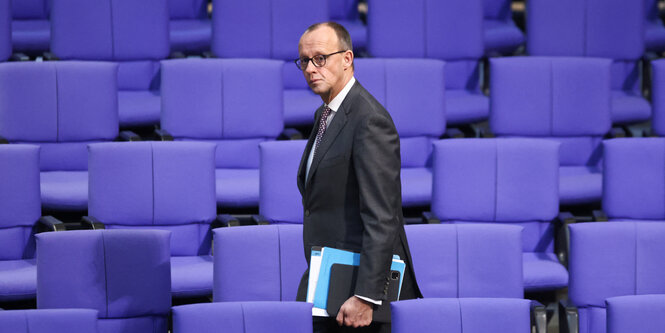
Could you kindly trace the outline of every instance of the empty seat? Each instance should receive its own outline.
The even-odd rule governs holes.
[[[148,332],[167,333],[167,319],[171,305],[170,285],[169,244],[170,232],[154,230],[80,230],[63,232],[37,234],[37,308],[42,309],[82,308],[97,310],[99,314],[99,333],[125,332],[130,333]]]
[[[489,99],[480,92],[480,82],[479,59],[484,55],[483,34],[483,9],[481,0],[448,1],[428,0],[421,0],[406,2],[398,0],[369,0],[368,5],[368,51],[373,57],[394,58],[432,58],[445,60],[446,120],[449,125],[467,124],[487,119],[489,111]]]
[[[527,8],[527,52],[533,56],[560,56],[609,58],[613,60],[611,85],[612,89],[612,101],[611,118],[614,123],[630,123],[648,120],[651,115],[651,107],[641,93],[640,81],[641,71],[639,61],[643,54],[645,45],[644,40],[645,0],[563,0],[559,1],[541,0],[529,1]]]
[[[33,233],[33,227],[37,222],[41,214],[39,190],[39,147],[30,145],[0,145],[0,301],[8,301],[26,299],[34,299],[36,290],[36,268],[34,256],[35,252]]]
[[[665,136],[665,60],[656,60],[651,62],[652,76],[652,87],[651,91],[653,111],[652,128],[654,134],[661,137]]]
[[[170,22],[169,21],[171,51],[198,52],[209,51],[212,31],[211,21],[208,15],[207,10],[208,0],[169,0],[169,4]]]
[[[308,267],[303,250],[302,235],[302,225],[271,225],[269,226],[252,226],[221,228],[214,230],[214,297],[214,302],[259,301],[295,301],[300,280]]]
[[[402,201],[404,207],[425,206],[430,204],[432,189],[431,157],[432,143],[446,132],[446,103],[444,75],[444,62],[433,59],[355,59],[356,70],[355,77],[389,112],[394,122],[400,138]]]
[[[168,3],[164,0],[146,0],[142,1],[126,0],[105,0],[93,3],[87,0],[59,0],[53,2],[51,17],[52,28],[51,49],[55,56],[64,60],[98,60],[118,62],[118,98],[120,126],[154,125],[158,123],[160,115],[159,76],[159,61],[169,56],[169,22]]]
[[[367,42],[367,28],[360,18],[358,7],[359,0],[329,0],[329,11],[330,19],[344,26],[350,34],[355,52],[359,54],[365,51]]]
[[[307,143],[306,139],[285,141],[264,142],[260,144],[260,170],[259,213],[262,219],[270,223],[285,224],[303,224],[303,212],[302,197],[298,189],[296,177],[303,153]]]
[[[210,333],[223,331],[230,333],[275,333],[279,332],[298,333],[307,333],[312,332],[312,305],[304,302],[224,302],[226,303],[195,304],[173,307],[173,327],[174,333]]]
[[[0,0],[0,61],[5,61],[9,59],[12,53],[12,38],[11,34],[12,30],[11,4],[11,0]]]
[[[558,260],[554,252],[554,223],[559,211],[558,189],[559,185],[559,144],[548,140],[526,139],[464,139],[462,140],[442,140],[434,144],[434,178],[432,212],[444,223],[466,224],[479,222],[517,225],[523,227],[522,236],[522,248],[524,287],[526,291],[552,290],[566,287],[568,282],[568,272]]]
[[[224,207],[257,207],[259,199],[259,143],[276,139],[283,129],[282,100],[282,61],[259,59],[188,59],[166,61],[162,63],[162,87],[163,109],[160,126],[177,140],[192,140],[214,142],[217,146],[216,155],[217,205]],[[256,77],[261,77],[262,84],[256,85]]]
[[[665,221],[665,173],[665,138],[631,138],[608,140],[604,142],[604,166],[603,209],[611,221]]]
[[[89,214],[110,229],[159,229],[171,231],[171,291],[175,297],[210,295],[212,291],[213,265],[211,255],[211,223],[216,219],[214,164],[214,144],[183,142],[140,142],[136,143],[118,143],[96,144],[89,146],[89,160],[90,166],[89,179],[90,197]]]
[[[492,54],[496,53],[501,54],[509,54],[517,50],[525,41],[524,33],[518,28],[512,18],[511,0],[483,0],[484,18],[483,24],[484,34],[485,54]]]
[[[51,30],[49,18],[51,5],[51,1],[45,0],[8,0],[12,2],[12,42],[14,51],[38,54],[49,50],[51,36],[50,31]]]
[[[41,333],[60,332],[83,333],[97,333],[97,311],[90,309],[50,309],[46,310],[22,310],[0,311],[0,333]]]
[[[503,298],[523,298],[521,227],[509,225],[477,224],[473,225],[450,224],[431,224],[429,225],[409,225],[405,227],[413,262],[415,273],[419,287],[425,298],[455,298],[478,297]]]
[[[559,193],[560,203],[564,205],[593,203],[600,201],[602,193],[602,173],[600,168],[602,161],[602,139],[610,130],[611,125],[610,114],[611,103],[610,82],[610,60],[603,59],[552,57],[515,57],[491,60],[491,106],[490,125],[492,132],[501,137],[536,137],[552,139],[561,143],[559,159],[560,167],[560,178]]]
[[[42,204],[46,209],[61,210],[86,210],[88,201],[87,166],[87,143],[113,141],[118,135],[117,83],[117,65],[112,63],[67,61],[65,62],[29,62],[0,64],[0,135],[12,143],[33,143],[41,146],[40,159]]]
[[[657,52],[663,52],[665,49],[665,27],[660,17],[659,0],[645,0],[645,34],[646,51]]]
[[[656,332],[662,330],[665,325],[665,319],[662,315],[665,311],[665,295],[660,294],[658,295],[644,295],[622,296],[613,297],[606,299],[607,313],[607,328],[608,332],[616,333],[645,332]]]
[[[284,120],[287,125],[310,125],[313,121],[314,112],[321,103],[321,99],[309,90],[301,71],[297,69],[292,60],[298,57],[298,43],[303,32],[312,24],[329,20],[328,0],[251,0],[247,1],[225,0],[214,0],[213,11],[213,36],[211,48],[214,55],[221,58],[266,58],[288,60],[284,65],[284,102]]]
[[[495,332],[519,332],[526,333],[531,332],[530,321],[530,301],[521,299],[458,298],[427,298],[423,299],[401,301],[391,303],[392,317],[392,333],[419,332],[480,333]]]
[[[569,269],[570,275],[569,298],[579,309],[579,332],[606,332],[606,299],[616,296],[659,294],[665,293],[665,259],[662,254],[665,250],[665,223],[642,223],[638,222],[606,223],[585,223],[570,225],[570,244]]]

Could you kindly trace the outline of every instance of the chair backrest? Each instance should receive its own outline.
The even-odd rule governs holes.
[[[484,18],[487,20],[493,20],[508,21],[512,20],[512,15],[511,0],[483,0],[483,6]]]
[[[10,0],[12,6],[11,15],[14,19],[23,20],[29,20],[48,19],[51,6],[51,1],[43,0]]]
[[[183,19],[199,19],[207,17],[207,10],[208,0],[168,0],[169,14],[170,19],[174,20]]]
[[[83,333],[97,333],[97,311],[90,309],[42,309],[40,310],[20,310],[0,311],[0,332],[7,333],[39,333],[60,332]]]
[[[652,128],[654,133],[659,136],[665,136],[665,60],[656,60],[651,62],[652,74],[652,105],[653,109]]]
[[[300,37],[311,24],[329,20],[328,9],[328,0],[247,0],[243,1],[229,0],[215,0],[212,13],[213,26],[211,50],[217,56],[223,58],[266,58],[286,60],[294,59],[298,57],[297,49]]]
[[[307,140],[293,140],[291,141],[283,141],[265,142],[260,144],[259,199],[259,213],[270,221],[278,223],[292,223],[303,224],[303,211],[302,198],[297,186],[297,181],[296,177],[301,159],[306,146]]]
[[[275,139],[284,128],[283,115],[282,61],[259,59],[196,59],[162,61],[162,107],[161,126],[178,140],[206,140],[217,144],[216,165],[220,168],[259,168],[259,142]],[[257,77],[261,77],[261,84],[257,84]]]
[[[167,319],[171,305],[171,280],[169,246],[170,232],[154,230],[83,230],[77,231],[42,233],[37,235],[37,305],[39,309],[82,308],[98,310],[100,332],[167,332]]]
[[[569,297],[579,307],[604,307],[606,298],[617,296],[653,294],[665,294],[665,258],[662,254],[665,250],[665,223],[622,222],[624,223],[585,223],[570,225],[569,288]]]
[[[439,60],[431,59],[355,59],[355,66],[356,70],[354,74],[358,80],[389,112],[394,122],[400,137],[402,167],[421,167],[430,164],[431,150],[432,141],[444,134],[446,129],[445,98],[444,62]]]
[[[529,139],[462,139],[460,140],[441,140],[434,143],[433,189],[431,208],[433,213],[444,222],[462,223],[485,222],[494,222],[515,224],[524,227],[522,232],[523,250],[530,252],[553,252],[553,232],[550,223],[556,218],[559,208],[558,190],[559,182],[558,143],[549,140]]]
[[[110,228],[153,229],[172,230],[171,253],[175,256],[185,256],[209,254],[211,243],[210,223],[215,219],[216,211],[214,160],[214,144],[183,142],[141,142],[137,143],[109,143],[89,145],[89,213]]]
[[[472,297],[523,298],[521,228],[509,225],[484,224],[464,225],[439,224],[437,225],[409,225],[405,227],[416,276],[420,290],[426,298],[436,297],[453,298]]]
[[[665,161],[665,138],[632,138],[608,140],[604,142],[603,193],[603,209],[610,219],[619,219],[652,220],[665,221]]]
[[[174,332],[183,333],[208,333],[219,332],[222,327],[224,332],[233,333],[291,332],[296,333],[307,333],[312,332],[312,305],[304,302],[222,302],[224,303],[194,304],[173,307],[173,318]]]
[[[358,19],[359,14],[358,9],[358,0],[328,0],[329,15],[331,19],[336,20],[354,20]]]
[[[610,60],[585,58],[529,57],[518,57],[509,59],[491,59],[491,72],[490,125],[493,132],[499,136],[524,136],[553,138],[561,142],[560,165],[596,165],[600,160],[600,144],[602,137],[610,130],[611,124],[610,116],[611,100],[610,77]]]
[[[34,242],[31,237],[33,227],[41,215],[39,160],[39,146],[15,144],[17,145],[0,145],[0,260],[15,260],[32,258],[34,254]]]
[[[11,56],[12,52],[12,40],[11,33],[12,29],[11,25],[12,21],[12,6],[11,0],[0,0],[0,61],[5,61]]]
[[[307,265],[303,251],[302,234],[302,225],[270,225],[268,226],[250,226],[226,228],[219,228],[214,230],[214,273],[213,296],[215,302],[242,301],[295,301],[299,283],[306,269]]]
[[[642,295],[634,296],[621,296],[608,298],[606,301],[607,313],[607,324],[608,332],[613,333],[648,332],[655,332],[665,327],[665,318],[660,314],[665,313],[665,295]]]
[[[116,138],[118,134],[117,65],[111,63],[93,62],[64,61],[62,62],[42,62],[8,63],[0,64],[0,135],[11,142],[27,142],[42,145],[40,165],[42,171],[57,170],[87,170],[87,155],[86,144],[90,142],[110,141]]]
[[[458,298],[426,298],[422,299],[395,302],[391,302],[392,320],[392,333],[419,332],[479,333],[484,332],[516,332],[526,333],[531,332],[530,323],[530,301],[522,299]]]

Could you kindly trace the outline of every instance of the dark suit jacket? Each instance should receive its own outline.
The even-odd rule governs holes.
[[[422,297],[415,280],[405,233],[401,207],[400,158],[399,137],[389,113],[356,81],[339,108],[324,135],[311,165],[309,176],[305,179],[307,160],[314,142],[323,105],[316,112],[314,129],[310,136],[300,163],[297,183],[302,196],[304,211],[303,239],[305,255],[309,266],[311,246],[323,246],[349,250],[361,253],[356,285],[355,294],[377,300],[385,300],[390,266],[393,254],[397,254],[407,262],[407,273],[405,273],[402,290],[412,290],[409,298]],[[308,277],[307,271],[301,281],[298,291],[298,300],[305,301]]]

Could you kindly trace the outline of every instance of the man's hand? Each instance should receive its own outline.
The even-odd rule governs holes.
[[[370,302],[365,301],[355,296],[352,296],[346,301],[344,303],[341,307],[336,318],[337,321],[340,326],[348,326],[356,328],[359,327],[368,326],[372,322],[373,306]]]

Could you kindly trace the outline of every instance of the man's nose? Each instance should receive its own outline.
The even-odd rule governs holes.
[[[313,64],[313,60],[309,60],[307,63],[307,68],[306,66],[305,72],[310,73],[315,73],[317,71],[317,67]]]

